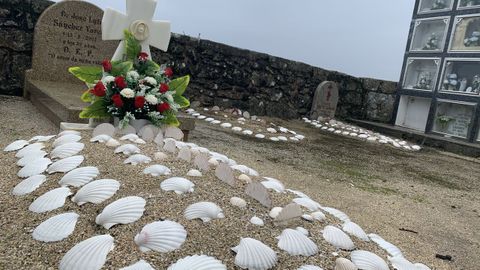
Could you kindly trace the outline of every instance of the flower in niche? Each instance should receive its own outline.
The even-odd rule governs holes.
[[[92,94],[96,96],[101,97],[105,96],[106,92],[106,88],[103,82],[99,81],[91,91]]]
[[[144,62],[148,60],[149,55],[147,53],[143,52],[141,52],[138,56],[139,61]]]
[[[123,89],[127,87],[127,83],[125,81],[124,77],[120,76],[119,76],[115,78],[115,84],[116,84],[118,88]]]
[[[147,103],[154,105],[158,104],[158,100],[157,97],[156,97],[153,95],[149,94],[145,96],[145,99]]]
[[[160,89],[159,89],[161,93],[166,93],[169,89],[169,85],[167,84],[162,83],[160,86]]]
[[[119,108],[123,107],[123,101],[120,94],[116,94],[112,96],[112,100],[115,106]]]
[[[134,81],[138,80],[140,76],[138,72],[133,70],[131,71],[129,71],[126,76],[128,81]]]
[[[111,83],[115,81],[115,77],[111,76],[107,76],[103,78],[103,81],[107,86],[110,82]]]
[[[170,105],[168,103],[164,102],[165,103],[162,103],[158,105],[157,106],[157,110],[162,113],[170,109]]]
[[[128,88],[124,88],[120,93],[123,97],[128,98],[133,98],[135,97],[135,93],[132,89]]]
[[[107,59],[103,61],[102,64],[104,72],[110,72],[112,69],[112,63]]]
[[[145,82],[153,86],[157,85],[157,81],[152,77],[145,77],[144,80]]]
[[[139,96],[135,97],[135,100],[134,105],[136,109],[139,109],[144,107],[145,103],[145,97],[143,96]]]

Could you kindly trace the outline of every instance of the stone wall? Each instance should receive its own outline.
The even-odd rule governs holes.
[[[396,83],[371,79],[357,78],[334,71],[330,71],[297,62],[237,48],[206,40],[200,40],[186,36],[174,35],[167,54],[153,49],[153,56],[156,61],[173,65],[177,75],[191,74],[192,80],[187,95],[191,100],[199,102],[203,105],[235,106],[255,114],[288,118],[295,118],[308,115],[316,87],[323,81],[330,80],[339,83],[340,95],[337,115],[342,118],[351,118],[384,122],[390,122],[393,110],[396,88]],[[0,75],[0,94],[21,95],[23,86],[23,72],[30,67],[34,24],[42,11],[53,2],[44,0],[0,0],[0,59],[3,63]]]

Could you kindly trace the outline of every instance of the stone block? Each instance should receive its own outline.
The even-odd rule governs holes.
[[[370,91],[377,91],[379,88],[381,81],[375,79],[365,78],[363,80],[363,88]]]
[[[370,92],[367,97],[366,116],[367,120],[387,123],[391,120],[393,113],[394,109],[395,97],[394,95],[389,95],[381,93]]]

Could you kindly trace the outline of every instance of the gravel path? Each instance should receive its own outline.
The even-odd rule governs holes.
[[[299,121],[279,123],[308,136],[302,143],[282,143],[264,142],[228,132],[219,127],[213,127],[200,121],[197,128],[191,135],[191,141],[228,156],[259,171],[263,175],[278,178],[288,186],[303,191],[322,204],[335,207],[345,212],[368,232],[374,232],[400,247],[409,260],[424,263],[436,269],[476,269],[480,249],[480,237],[477,230],[480,222],[480,183],[478,179],[480,172],[480,161],[444,154],[428,148],[419,153],[409,153],[376,145],[370,145],[357,140],[324,133],[306,126]],[[16,171],[12,169],[12,160],[3,160],[0,169],[5,178],[0,185],[0,208],[3,216],[1,224],[2,250],[8,251],[0,256],[0,269],[13,261],[16,269],[42,269],[54,266],[72,242],[84,239],[93,232],[106,233],[92,225],[87,227],[81,219],[79,226],[86,226],[84,233],[60,245],[49,248],[30,240],[29,232],[34,226],[27,223],[32,221],[22,216],[28,204],[13,200],[9,193],[12,183],[11,179]],[[21,98],[0,97],[0,147],[20,137],[25,138],[41,134],[55,134],[58,130],[27,102]],[[119,267],[134,262],[136,251],[124,258],[117,255],[133,248],[120,239],[119,247],[112,255],[114,259],[109,268]],[[135,226],[125,226],[130,238],[146,223],[156,215],[169,217],[173,212],[147,208],[147,218]],[[86,149],[89,160],[102,169],[107,170],[104,160],[112,157],[108,155],[94,155]],[[161,266],[168,265],[163,256],[147,256],[146,260],[155,260],[155,264]],[[453,256],[453,261],[449,262],[434,258],[436,253]],[[104,177],[121,178],[127,173],[119,169]],[[138,185],[130,184],[130,192],[136,191],[145,180],[140,177]],[[212,188],[207,186],[199,190],[200,198]],[[188,200],[171,210],[180,212]],[[196,238],[203,239],[217,236],[197,234]],[[222,203],[232,215],[240,214]],[[321,245],[322,254],[328,254],[329,248]],[[188,168],[178,167],[178,173],[185,173]],[[187,230],[194,230],[199,225],[194,223]],[[254,235],[265,237],[252,227]],[[228,230],[233,233],[238,229],[234,226]],[[95,208],[94,212],[84,213],[90,215],[101,210]],[[160,197],[153,197],[148,200],[158,201]],[[67,204],[69,209],[76,209],[74,205]],[[175,259],[186,254],[177,253]],[[41,217],[35,220],[35,224],[41,221]],[[370,244],[368,250],[376,250]],[[293,261],[293,265],[298,265],[299,261]],[[212,246],[212,252],[219,252]],[[332,266],[330,261],[325,267]],[[17,112],[21,107],[22,113]]]

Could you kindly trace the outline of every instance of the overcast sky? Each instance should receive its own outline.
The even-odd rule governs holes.
[[[172,32],[185,34],[196,37],[200,34],[202,38],[307,63],[316,66],[362,77],[370,77],[398,81],[399,77],[415,0],[238,0],[158,0],[155,19],[172,21]],[[125,12],[125,0],[87,0],[103,8],[109,7]]]

